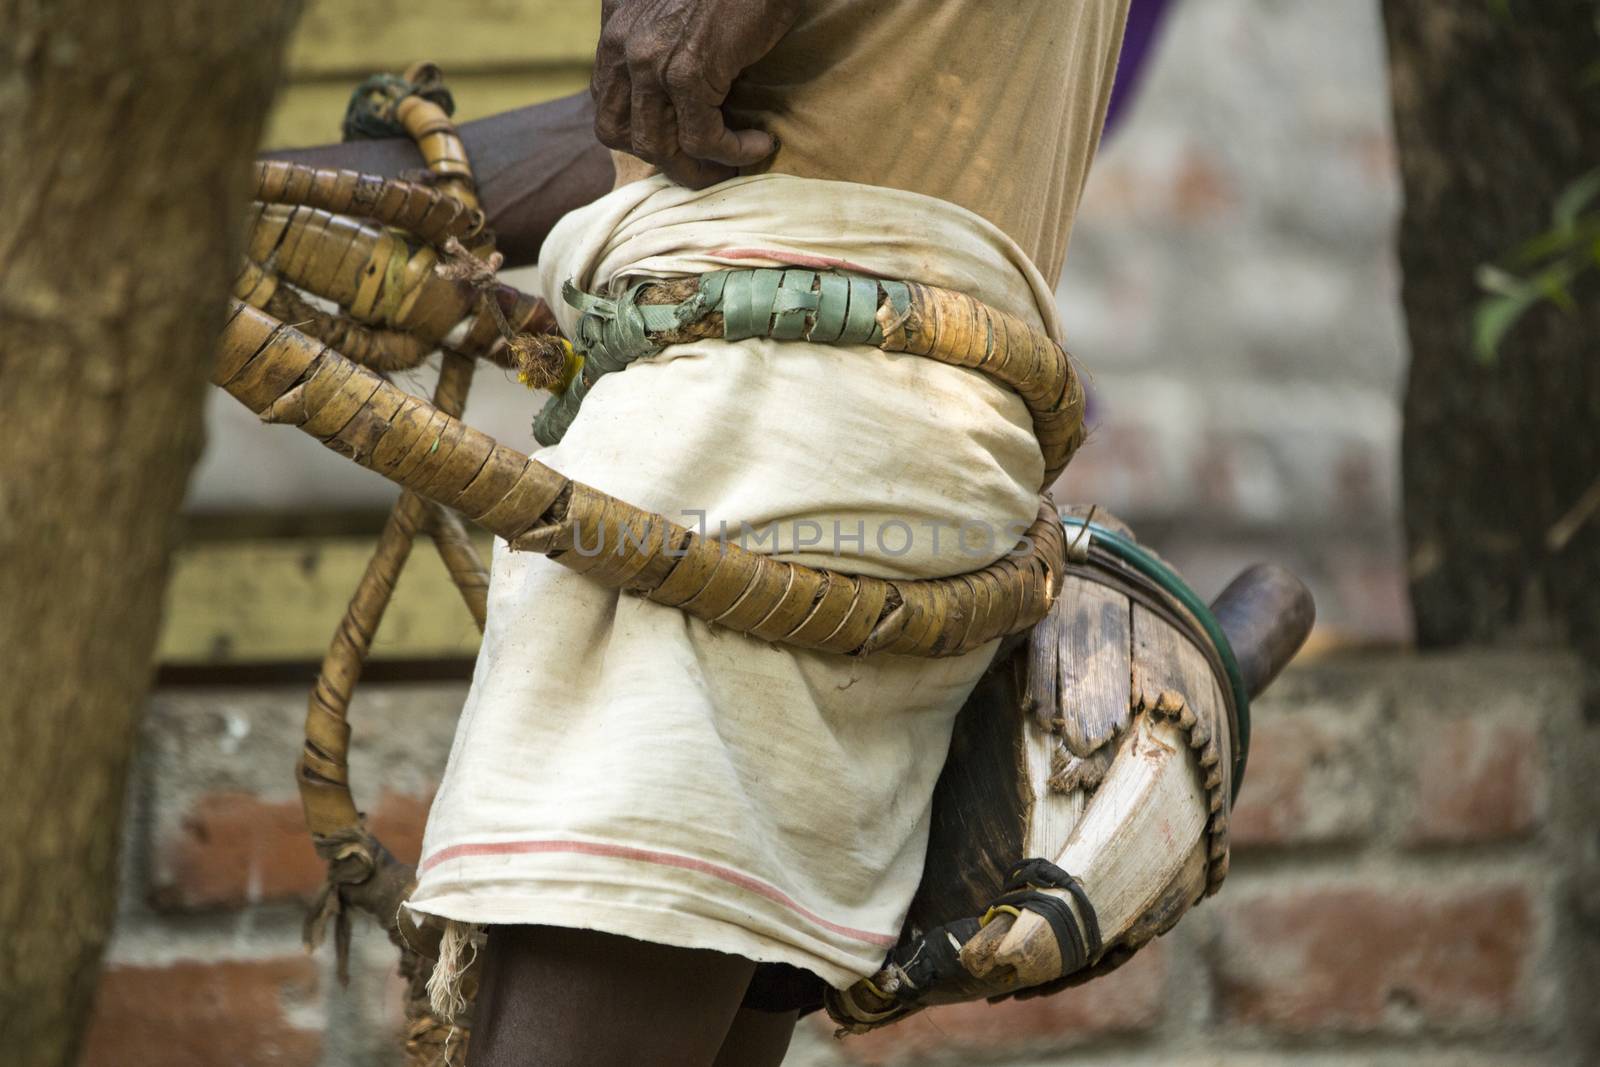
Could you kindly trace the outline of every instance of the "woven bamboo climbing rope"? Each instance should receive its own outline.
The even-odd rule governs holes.
[[[802,271],[754,271],[636,284],[621,301],[585,296],[581,367],[550,335],[555,321],[543,302],[494,280],[499,263],[437,69],[421,63],[402,76],[373,78],[353,98],[345,129],[413,138],[430,170],[427,184],[275,162],[258,165],[245,261],[237,277],[212,379],[267,421],[292,425],[404,487],[330,646],[309,701],[305,743],[297,774],[309,828],[330,874],[306,927],[312,944],[332,925],[343,969],[352,906],[373,913],[402,951],[412,1064],[457,1063],[466,1034],[429,1013],[424,985],[438,935],[415,927],[402,907],[415,884],[414,869],[391,856],[368,831],[350,790],[348,707],[370,646],[418,531],[428,531],[481,630],[488,580],[456,512],[504,538],[516,550],[537,551],[599,582],[766,641],[842,654],[957,655],[1032,626],[1050,607],[1064,573],[1065,536],[1048,496],[1015,550],[981,570],[945,579],[893,581],[799,566],[710,538],[569,479],[460,422],[475,358],[487,359],[550,386],[568,382],[541,420],[563,430],[597,376],[664,346],[708,336],[769,336],[825,343],[865,343],[977,370],[1024,398],[1044,453],[1047,487],[1082,440],[1083,394],[1064,351],[1036,330],[963,294],[910,283]],[[432,403],[397,387],[385,375],[417,367],[436,350],[444,353]],[[304,294],[333,302],[330,311]]]
[[[233,289],[239,299],[340,349],[378,373],[414,369],[434,351],[444,349],[434,403],[456,416],[463,410],[476,356],[513,365],[518,342],[554,326],[543,303],[507,287],[482,283],[497,262],[460,141],[445,111],[418,86],[438,77],[433,68],[419,65],[402,78],[383,78],[384,92],[366,101],[365,128],[375,135],[412,134],[434,179],[429,185],[279,163],[259,164],[245,261]],[[401,906],[415,885],[414,868],[391,855],[367,830],[349,789],[347,711],[371,643],[418,532],[426,528],[480,630],[485,622],[488,576],[457,515],[407,491],[397,501],[326,655],[309,701],[305,743],[296,773],[315,847],[328,864],[328,878],[307,921],[307,944],[316,944],[332,925],[342,974],[349,954],[349,909],[365,909],[381,923],[401,950],[400,971],[406,980],[407,1060],[416,1067],[462,1062],[466,1031],[431,1014],[425,988],[437,935],[415,928]],[[482,269],[445,270],[439,265],[474,255],[483,259]],[[328,311],[301,295],[300,289],[334,301],[338,310]]]
[[[459,511],[521,550],[540,552],[604,585],[628,591],[726,628],[796,647],[843,654],[958,655],[1033,625],[1048,609],[1059,583],[1064,540],[1052,504],[1042,500],[1038,516],[1015,551],[981,570],[945,579],[895,581],[811,568],[776,559],[706,536],[566,478],[536,460],[507,447],[289,326],[236,302],[225,328],[214,380],[266,421],[297,426],[324,444],[430,500]]]

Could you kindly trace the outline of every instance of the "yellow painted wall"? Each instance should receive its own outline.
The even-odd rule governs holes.
[[[374,549],[376,538],[339,537],[331,538],[293,538],[187,543],[174,556],[158,653],[159,662],[170,665],[214,667],[275,662],[313,662],[321,659]],[[374,659],[468,658],[476,653],[479,637],[476,626],[427,537],[418,540],[373,644]],[[474,540],[486,565],[489,557],[489,537],[479,534]]]
[[[268,123],[265,147],[291,147],[337,140],[345,104],[354,86],[371,73],[400,70],[415,60],[428,59],[442,66],[458,104],[457,119],[463,121],[582,90],[587,86],[599,24],[599,0],[437,0],[431,4],[409,0],[309,0],[291,49],[288,82]]]
[[[265,147],[301,146],[339,140],[339,124],[353,87],[372,72],[399,72],[415,60],[428,59],[443,67],[461,122],[586,89],[599,25],[599,0],[309,0],[291,49],[288,80],[269,121]],[[374,538],[325,537],[208,541],[200,538],[182,547],[175,558],[159,651],[160,663],[192,666],[320,659],[371,552]],[[421,538],[374,645],[375,658],[410,658],[472,656],[478,644],[477,631],[431,547]],[[478,537],[480,550],[487,556],[487,537]]]

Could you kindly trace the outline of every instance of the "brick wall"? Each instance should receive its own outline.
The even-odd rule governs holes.
[[[1390,123],[1385,54],[1377,0],[1299,3],[1276,0],[1184,0],[1174,5],[1131,113],[1094,163],[1058,295],[1070,346],[1090,377],[1091,437],[1057,487],[1059,500],[1098,501],[1118,511],[1201,587],[1218,589],[1248,558],[1277,557],[1311,582],[1328,636],[1404,639],[1409,633],[1398,522],[1398,393],[1407,356],[1391,238],[1400,202]]]
[[[1075,993],[995,1007],[979,1004],[936,1010],[881,1034],[835,1042],[820,1020],[803,1027],[789,1062],[800,1067],[932,1064],[1000,1065],[1269,1063],[1580,1064],[1600,1054],[1592,1007],[1600,961],[1592,934],[1600,915],[1591,781],[1600,768],[1594,729],[1581,723],[1574,663],[1533,653],[1466,653],[1442,657],[1367,656],[1295,668],[1259,707],[1249,778],[1236,813],[1233,872],[1223,890],[1123,970]],[[120,927],[108,961],[87,1067],[314,1065],[356,1067],[392,1063],[399,1020],[393,951],[370,922],[359,925],[351,985],[337,983],[328,951],[307,958],[298,946],[302,905],[321,875],[302,828],[291,775],[304,707],[300,688],[161,691],[153,701],[131,794]],[[386,843],[414,860],[428,799],[447,750],[462,685],[372,685],[356,702],[355,782]]]

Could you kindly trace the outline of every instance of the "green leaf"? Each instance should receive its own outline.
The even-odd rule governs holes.
[[[1492,364],[1497,361],[1500,344],[1506,335],[1538,299],[1537,295],[1520,294],[1493,297],[1479,302],[1474,312],[1473,325],[1473,337],[1475,354],[1480,364]]]
[[[1521,278],[1493,264],[1483,264],[1477,269],[1476,280],[1479,287],[1491,294],[1503,296],[1513,296],[1521,294],[1527,287],[1527,283]]]
[[[1513,262],[1526,266],[1530,266],[1550,257],[1569,254],[1596,238],[1600,238],[1600,213],[1581,217],[1570,229],[1553,229],[1534,237],[1518,248],[1512,257]]]
[[[1600,167],[1571,182],[1562,192],[1553,206],[1552,218],[1557,229],[1569,231],[1576,229],[1581,214],[1600,194]]]
[[[1574,257],[1556,262],[1530,279],[1530,283],[1546,299],[1569,314],[1577,308],[1569,287],[1582,271],[1585,265],[1582,259]]]
[[[1541,287],[1543,297],[1562,311],[1569,314],[1576,310],[1576,304],[1567,286],[1556,281],[1552,281],[1546,285]]]
[[[1480,363],[1492,363],[1497,360],[1499,347],[1507,334],[1533,306],[1542,301],[1548,301],[1568,314],[1577,309],[1570,290],[1571,283],[1588,267],[1583,256],[1572,256],[1553,262],[1529,278],[1521,278],[1491,265],[1482,265],[1477,272],[1478,283],[1491,296],[1480,301],[1474,311],[1473,334],[1475,354]]]

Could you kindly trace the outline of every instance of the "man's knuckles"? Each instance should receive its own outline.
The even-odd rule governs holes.
[[[633,141],[625,108],[620,114],[607,111],[597,111],[594,128],[597,139],[605,146],[621,150],[627,150]]]

